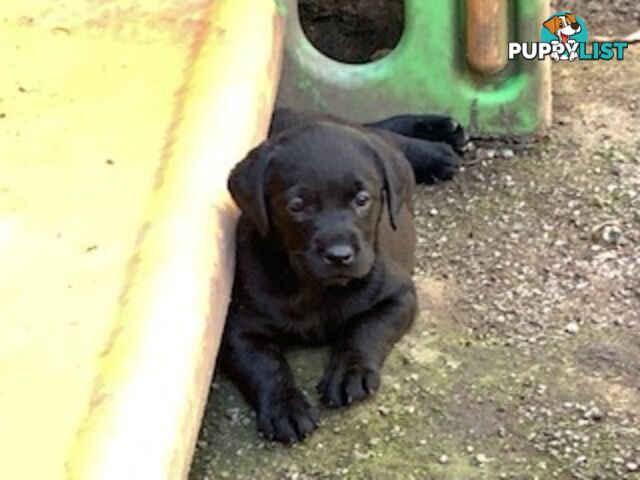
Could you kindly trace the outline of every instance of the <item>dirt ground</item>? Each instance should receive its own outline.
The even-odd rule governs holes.
[[[554,122],[548,137],[534,144],[500,143],[478,144],[465,156],[465,166],[453,182],[420,188],[416,199],[419,239],[417,282],[422,309],[415,326],[391,354],[383,372],[383,387],[374,398],[345,410],[322,409],[322,426],[303,444],[287,448],[258,439],[253,415],[234,388],[222,377],[214,380],[190,479],[427,479],[431,480],[508,479],[640,479],[640,45],[631,47],[624,62],[586,62],[554,65]],[[296,375],[312,401],[318,404],[314,388],[326,361],[326,351],[304,351],[290,355]],[[612,2],[625,8],[625,18],[639,18],[636,2]],[[580,2],[591,7],[602,2]]]

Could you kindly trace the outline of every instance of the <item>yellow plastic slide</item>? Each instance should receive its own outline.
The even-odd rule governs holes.
[[[104,479],[109,480],[179,479],[186,475],[206,396],[228,298],[233,262],[233,230],[236,212],[225,189],[228,170],[265,135],[277,85],[281,50],[281,23],[274,2],[257,0],[21,0],[0,2],[0,480]]]

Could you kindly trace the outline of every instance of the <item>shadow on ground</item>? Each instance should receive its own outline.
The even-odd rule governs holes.
[[[549,136],[535,145],[505,144],[476,145],[466,158],[466,166],[454,182],[421,189],[417,199],[420,251],[417,278],[423,310],[411,334],[394,350],[384,370],[384,384],[379,394],[369,401],[343,411],[322,410],[323,426],[304,444],[291,448],[268,444],[257,438],[253,416],[232,386],[220,378],[215,381],[199,441],[190,479],[445,479],[611,479],[640,478],[640,115],[640,47],[633,47],[624,62],[589,62],[555,65],[555,121]],[[297,375],[308,394],[318,403],[313,389],[326,359],[323,351],[301,351],[292,355]]]

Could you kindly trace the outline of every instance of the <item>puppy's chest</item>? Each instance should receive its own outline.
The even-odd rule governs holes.
[[[285,324],[286,333],[292,336],[299,341],[306,343],[324,343],[331,340],[349,318],[353,316],[353,309],[350,303],[338,298],[329,298],[325,295],[305,293],[290,298],[285,309],[287,320]]]

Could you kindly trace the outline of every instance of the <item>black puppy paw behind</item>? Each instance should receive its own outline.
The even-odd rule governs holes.
[[[455,175],[461,163],[459,155],[467,144],[469,140],[467,133],[461,125],[450,117],[435,115],[402,115],[370,124],[378,134],[399,147],[411,165],[418,183],[431,183],[449,180]]]
[[[412,166],[418,183],[432,183],[439,180],[443,181],[450,180],[457,172],[461,163],[460,157],[448,143],[440,143],[430,142],[427,146],[419,143],[415,143],[410,146],[406,154]]]
[[[368,124],[370,126],[387,130],[408,137],[436,142],[442,142],[448,144],[457,152],[461,152],[469,141],[469,136],[461,124],[451,117],[438,115],[401,115],[380,121]]]
[[[418,118],[412,133],[410,136],[427,140],[446,143],[452,147],[456,152],[461,152],[469,141],[469,137],[463,126],[450,117],[442,116],[424,116]]]

